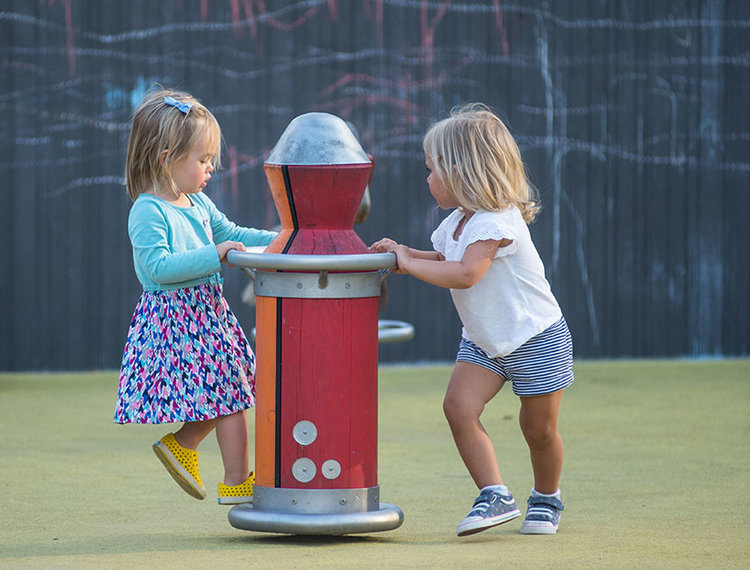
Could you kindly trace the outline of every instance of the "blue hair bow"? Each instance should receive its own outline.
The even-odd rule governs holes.
[[[169,96],[164,97],[164,103],[168,105],[176,108],[184,114],[187,115],[192,107],[191,103],[180,102]]]

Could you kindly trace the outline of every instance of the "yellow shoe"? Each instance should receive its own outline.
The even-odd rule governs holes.
[[[197,451],[182,447],[176,441],[173,433],[169,433],[153,444],[153,449],[156,455],[160,460],[177,483],[189,494],[197,499],[204,499],[207,494],[200,477]]]
[[[241,484],[233,486],[226,485],[220,482],[218,485],[218,504],[229,505],[247,503],[252,501],[253,490],[255,478],[252,471],[248,478]]]

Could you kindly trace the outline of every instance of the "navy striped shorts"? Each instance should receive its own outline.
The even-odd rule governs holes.
[[[574,379],[572,367],[572,339],[564,316],[559,321],[532,338],[507,356],[492,358],[474,343],[462,337],[456,360],[472,363],[490,370],[512,383],[514,393],[519,396],[534,396],[547,394],[559,391],[571,385]]]

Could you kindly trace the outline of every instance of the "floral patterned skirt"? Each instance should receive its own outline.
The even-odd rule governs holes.
[[[221,285],[206,284],[183,289],[143,292],[134,312],[127,338],[121,367],[118,395],[114,421],[118,423],[137,423],[144,424],[206,420],[232,414],[253,406],[255,402],[255,357],[241,328],[223,296]]]

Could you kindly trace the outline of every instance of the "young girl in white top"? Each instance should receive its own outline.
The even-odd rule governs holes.
[[[517,145],[502,121],[483,104],[471,104],[453,110],[451,116],[431,126],[423,141],[430,191],[441,209],[455,209],[432,234],[433,251],[419,251],[385,238],[371,245],[374,252],[394,252],[398,258],[398,273],[407,273],[434,285],[449,288],[463,326],[461,343],[443,405],[459,453],[480,492],[469,514],[459,524],[456,531],[459,536],[474,534],[517,517],[521,514],[510,492],[503,483],[492,443],[479,418],[484,408],[508,380],[521,401],[520,426],[530,450],[534,482],[521,532],[525,534],[555,534],[563,507],[558,486],[562,471],[563,445],[557,427],[562,391],[573,382],[571,337],[558,304],[545,277],[543,264],[532,242],[527,226],[538,212]]]
[[[133,250],[135,272],[144,289],[130,324],[122,362],[115,418],[116,423],[151,423],[184,422],[180,428],[154,444],[153,450],[179,485],[192,496],[201,500],[207,495],[199,474],[197,445],[215,428],[224,466],[224,481],[218,484],[218,503],[229,504],[251,501],[254,475],[249,471],[248,430],[245,410],[254,405],[254,381],[255,359],[244,334],[222,294],[221,266],[229,250],[268,244],[276,233],[240,227],[229,221],[203,192],[220,160],[221,130],[212,113],[187,93],[161,90],[149,93],[134,114],[126,162],[126,186],[133,203],[129,216],[128,230]]]

